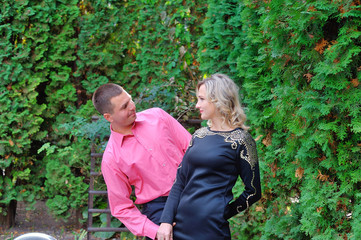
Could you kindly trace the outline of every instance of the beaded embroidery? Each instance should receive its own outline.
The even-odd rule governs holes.
[[[192,146],[194,137],[195,138],[203,138],[207,136],[208,135],[219,135],[223,137],[224,137],[225,142],[227,142],[231,144],[231,148],[233,149],[237,149],[238,145],[238,144],[243,145],[245,146],[247,154],[244,153],[244,150],[240,151],[240,156],[241,158],[249,163],[252,169],[254,169],[254,168],[258,162],[257,152],[255,142],[249,133],[243,130],[237,129],[233,131],[229,132],[215,132],[211,131],[206,127],[204,127],[199,129],[193,134],[192,140],[190,142],[189,146]]]
[[[256,195],[256,189],[254,185],[255,172],[255,167],[258,163],[258,158],[256,146],[255,142],[249,133],[243,130],[237,129],[230,132],[214,132],[210,130],[206,127],[202,127],[204,128],[199,129],[194,133],[188,147],[191,147],[193,143],[194,138],[203,138],[207,136],[215,135],[219,135],[224,137],[225,142],[230,143],[232,149],[236,150],[239,144],[244,145],[247,153],[245,155],[244,150],[240,150],[240,158],[248,162],[252,170],[252,175],[251,186],[254,190],[254,193],[247,196],[246,201],[246,209],[249,208],[249,199]],[[239,213],[243,207],[240,205],[236,207],[236,211]]]

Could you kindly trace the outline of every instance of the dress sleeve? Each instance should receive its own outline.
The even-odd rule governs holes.
[[[228,219],[250,207],[253,204],[258,201],[261,197],[261,189],[259,167],[256,144],[249,134],[248,137],[243,138],[240,140],[240,144],[239,151],[237,155],[237,166],[239,174],[245,186],[245,189],[240,196],[227,206],[225,213],[225,218]]]
[[[177,170],[177,174],[176,179],[172,187],[167,200],[161,217],[160,220],[161,223],[167,223],[171,224],[174,222],[174,218],[176,214],[176,210],[178,206],[180,199],[181,194],[184,188],[185,179],[184,175],[186,166],[184,166],[182,161]]]
[[[159,226],[149,220],[146,216],[142,214],[139,210],[134,204],[130,197],[131,195],[132,189],[127,179],[127,176],[116,167],[112,163],[111,159],[112,157],[104,153],[102,164],[102,174],[104,178],[105,182],[107,186],[109,205],[112,215],[120,220],[134,235],[147,236],[154,239]]]

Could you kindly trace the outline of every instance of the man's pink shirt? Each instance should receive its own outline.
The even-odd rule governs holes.
[[[136,199],[135,204],[141,204],[146,203],[158,197],[168,195],[176,176],[176,172],[190,141],[191,137],[190,133],[182,127],[182,125],[167,113],[159,108],[153,108],[138,113],[135,123],[132,129],[133,135],[125,135],[112,131],[103,156],[102,165],[102,173],[107,185],[109,203],[112,215],[119,219],[134,235],[146,236],[154,239],[159,226],[149,220],[146,216],[141,213],[130,198],[133,185],[135,191]]]

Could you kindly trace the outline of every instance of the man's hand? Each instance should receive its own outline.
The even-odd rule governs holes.
[[[173,226],[175,225],[174,223],[172,227],[172,225],[168,223],[161,223],[161,224],[157,232],[157,240],[173,240]]]

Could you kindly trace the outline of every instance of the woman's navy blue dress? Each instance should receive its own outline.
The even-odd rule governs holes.
[[[256,146],[255,142],[248,132],[241,129],[237,129],[227,132],[223,132],[213,131],[205,127],[196,131],[193,135],[189,146],[181,164],[178,169],[176,180],[171,190],[161,218],[161,222],[170,223],[176,222],[173,232],[174,240],[206,240],[231,239],[229,224],[227,220],[231,217],[244,210],[260,199],[261,195],[260,178]],[[239,197],[233,201],[232,189],[234,186],[239,175],[245,184],[245,189]]]

